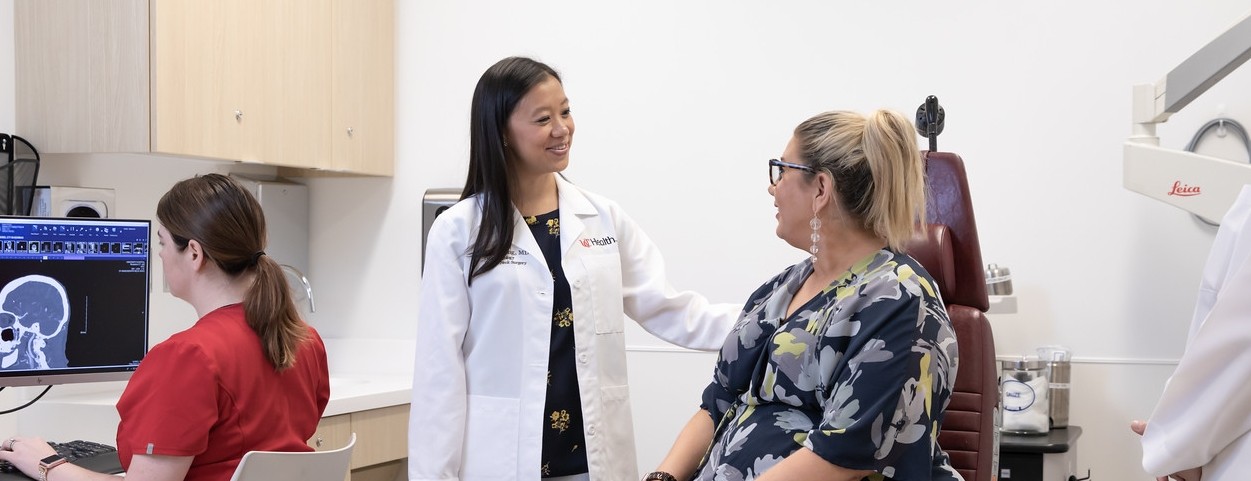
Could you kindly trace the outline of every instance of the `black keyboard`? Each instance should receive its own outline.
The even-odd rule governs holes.
[[[96,472],[115,474],[123,472],[120,461],[115,447],[95,442],[80,440],[76,440],[62,443],[49,442],[56,452],[67,459],[71,463]],[[30,479],[17,470],[11,463],[0,461],[0,481],[7,480],[23,480]]]

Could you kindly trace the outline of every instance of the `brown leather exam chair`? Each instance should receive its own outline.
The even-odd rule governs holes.
[[[957,336],[959,362],[955,387],[939,437],[939,444],[951,457],[951,463],[967,481],[990,481],[997,454],[994,415],[999,399],[994,343],[990,325],[984,313],[989,307],[979,242],[963,162],[957,154],[942,152],[925,152],[928,194],[926,227],[910,242],[908,253],[918,260],[937,281]]]

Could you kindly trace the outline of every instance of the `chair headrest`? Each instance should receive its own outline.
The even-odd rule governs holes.
[[[927,196],[927,223],[946,226],[951,255],[951,282],[942,281],[929,263],[921,263],[941,283],[948,286],[942,290],[945,303],[969,306],[984,312],[989,309],[982,258],[967,179],[962,159],[954,153],[942,152],[925,152]],[[945,267],[935,267],[946,272]]]

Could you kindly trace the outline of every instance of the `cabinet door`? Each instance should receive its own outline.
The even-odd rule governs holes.
[[[111,0],[107,2],[83,2],[79,0],[20,0],[13,4],[15,61],[16,123],[19,133],[42,152],[146,152],[149,148],[148,0]]]
[[[257,136],[244,150],[242,160],[292,167],[325,168],[329,165],[331,110],[330,14],[330,0],[268,0],[249,3],[259,10],[247,29],[259,32],[260,41],[248,48],[259,54],[256,70],[247,74],[248,82],[259,94],[260,107],[257,113]]]
[[[332,151],[330,170],[355,172],[378,175],[392,175],[394,159],[394,0],[333,0],[333,44],[333,121],[331,129]]]
[[[357,435],[357,443],[353,450],[351,468],[354,469],[391,461],[407,457],[407,442],[410,404],[394,406],[352,413],[352,429]]]
[[[346,445],[352,432],[350,414],[340,415],[322,418],[313,437],[308,440],[308,445],[318,451],[323,451],[337,449]]]
[[[158,152],[237,160],[243,158],[244,148],[255,135],[245,127],[255,123],[257,102],[245,83],[254,75],[259,59],[258,48],[260,33],[251,23],[255,9],[249,0],[151,0],[152,72],[152,150]]]
[[[313,437],[306,443],[317,451],[323,451],[337,449],[346,445],[352,433],[351,420],[351,414],[345,414],[323,418],[320,422]],[[345,481],[351,481],[351,472],[345,477]]]

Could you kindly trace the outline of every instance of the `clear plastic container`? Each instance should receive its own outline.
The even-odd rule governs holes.
[[[1049,382],[1049,413],[1052,428],[1067,428],[1069,420],[1070,390],[1071,366],[1071,352],[1067,347],[1052,345],[1037,348],[1039,358],[1045,362],[1046,372]]]

